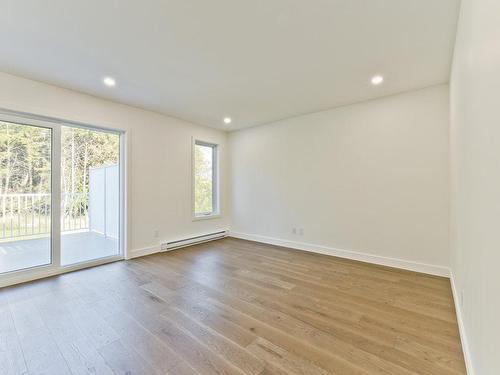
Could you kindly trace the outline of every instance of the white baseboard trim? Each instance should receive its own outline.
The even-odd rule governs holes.
[[[354,260],[402,269],[443,277],[450,277],[449,267],[428,264],[394,258],[385,257],[366,253],[334,248],[325,246],[286,240],[264,236],[230,231],[228,236],[236,238],[296,249],[311,252],[334,256]]]
[[[451,286],[455,307],[459,329],[459,333],[461,341],[464,358],[466,369],[468,375],[475,375],[472,363],[471,354],[467,338],[460,301],[458,290],[456,289],[456,285],[454,277],[453,271],[450,271],[450,276]]]
[[[128,254],[127,259],[127,260],[152,254],[157,253],[161,251],[161,249],[160,245],[156,245],[158,246],[155,246],[144,248],[133,250]]]

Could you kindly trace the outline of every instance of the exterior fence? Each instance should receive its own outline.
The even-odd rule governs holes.
[[[0,240],[20,237],[33,236],[50,233],[51,229],[51,194],[31,194],[0,194]],[[89,199],[88,194],[80,193],[63,193],[61,204],[61,231],[85,230],[89,228],[89,217],[88,213]]]

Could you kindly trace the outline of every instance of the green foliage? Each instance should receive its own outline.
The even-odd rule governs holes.
[[[195,213],[199,214],[204,213],[210,213],[213,211],[212,192],[212,157],[211,153],[212,149],[208,147],[196,145],[195,148],[195,174]]]
[[[32,126],[26,126],[3,122],[0,122],[0,194],[17,193],[45,193],[50,191],[50,169],[51,147],[51,130]]]
[[[65,196],[64,208],[66,217],[75,217],[79,216],[88,209],[88,198],[90,169],[101,166],[117,164],[119,161],[119,137],[117,134],[101,132],[87,129],[70,127],[62,127],[61,168],[62,191]]]
[[[117,134],[101,132],[87,129],[70,127],[63,127],[61,136],[62,140],[61,157],[61,167],[62,191],[71,194],[88,192],[89,174],[90,169],[101,166],[117,164],[119,161],[119,137]]]
[[[51,129],[21,125],[0,121],[0,194],[19,193],[50,193],[51,171]],[[119,160],[119,135],[79,128],[67,127],[62,127],[61,164],[61,183],[63,193],[74,195],[88,192],[89,176],[89,170],[94,167],[116,164]]]

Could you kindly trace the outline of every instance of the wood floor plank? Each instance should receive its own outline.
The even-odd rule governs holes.
[[[10,375],[59,374],[148,375],[283,375],[287,374],[380,375],[466,375],[450,284],[448,279],[252,242],[228,238],[174,251],[96,267],[0,290],[0,373]]]
[[[25,374],[27,370],[26,364],[14,323],[10,309],[8,305],[0,306],[0,374],[11,375],[16,375]]]
[[[249,351],[274,367],[277,367],[287,373],[301,375],[328,375],[328,372],[304,359],[299,357],[294,356],[294,355],[264,339],[259,337],[251,344],[247,348]]]
[[[189,317],[176,308],[166,310],[162,313],[162,317],[169,319],[173,323],[179,325],[216,353],[248,375],[258,375],[264,368],[263,363],[244,349],[229,339],[221,335],[216,331]]]
[[[191,294],[189,299],[182,298],[175,301],[175,307],[202,324],[209,327],[228,339],[242,347],[246,347],[258,337],[254,333],[248,331],[226,319],[220,314],[213,311],[209,308],[207,308],[207,300],[198,298],[193,294]]]
[[[111,368],[116,375],[159,375],[161,374],[148,365],[146,361],[130,347],[121,340],[116,340],[106,345],[99,349],[99,352],[105,360],[107,365]]]
[[[392,332],[393,328],[386,330],[376,330],[374,326],[368,327],[362,327],[355,321],[344,322],[343,326],[338,324],[342,322],[342,318],[337,316],[331,321],[325,318],[332,318],[327,310],[318,315],[311,307],[304,304],[300,311],[302,315],[297,316],[303,320],[303,314],[308,313],[305,318],[310,320],[316,324],[319,329],[327,329],[338,337],[339,334],[343,334],[345,339],[354,344],[360,345],[371,353],[390,353],[394,351],[392,348],[398,336]],[[227,293],[236,295],[247,300],[251,300],[255,297],[248,293],[249,284],[244,292],[238,293],[246,287],[244,286],[238,287],[239,280],[232,279],[231,282],[224,282],[224,276],[221,275],[217,278],[203,278],[197,275],[196,279],[200,282],[204,282],[210,287],[215,289],[222,290]],[[268,305],[266,307],[274,308],[276,300],[283,300],[283,296],[276,294],[268,299],[274,302],[272,306]],[[371,336],[372,341],[365,341],[370,337],[368,328],[374,331]],[[294,301],[289,304],[295,308],[299,303],[298,301]],[[173,263],[179,265],[179,264],[169,259],[168,267],[172,267]],[[406,353],[394,353],[395,358],[398,358]],[[287,304],[285,304],[286,312],[291,312]],[[183,273],[183,269],[178,267],[177,272]],[[261,295],[272,292],[268,289],[266,293],[262,292]],[[357,336],[353,330],[357,328],[358,332]],[[423,366],[427,365],[424,361]],[[290,314],[295,315],[293,311]],[[304,295],[303,298],[308,299]],[[320,319],[319,324],[317,319]],[[399,334],[405,334],[400,332]]]
[[[107,320],[109,323],[121,337],[122,341],[129,343],[135,350],[139,354],[145,359],[148,364],[162,374],[170,371],[182,362],[182,358],[176,354],[173,350],[163,344],[155,335],[150,332],[128,314],[121,312],[108,317]]]
[[[91,375],[95,374],[106,375],[113,375],[115,374],[111,367],[109,366],[90,340],[86,338],[80,338],[80,339],[63,342],[58,342],[58,346],[73,375]]]
[[[10,306],[19,340],[29,374],[50,375],[71,375],[71,371],[56,343],[42,319],[36,306],[32,299],[26,299],[18,300],[10,305]]]
[[[239,369],[214,352],[209,347],[205,345],[186,331],[175,324],[163,318],[160,331],[156,333],[163,340],[188,362],[194,369],[203,374],[236,374],[240,375],[244,374],[243,370]]]

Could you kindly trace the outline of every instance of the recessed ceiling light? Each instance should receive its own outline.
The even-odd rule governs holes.
[[[225,117],[223,120],[225,124],[230,124],[232,121],[233,120],[229,117]]]
[[[116,80],[114,78],[110,77],[105,77],[104,79],[103,77],[103,82],[106,86],[110,87],[114,87],[116,84]]]
[[[374,85],[380,85],[384,80],[383,76],[379,75],[376,75],[372,77],[371,82]]]

